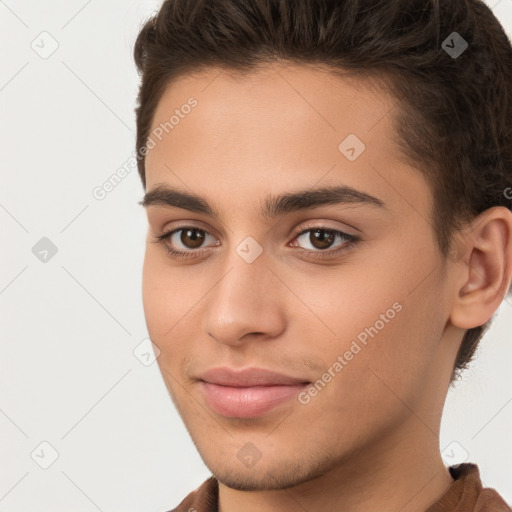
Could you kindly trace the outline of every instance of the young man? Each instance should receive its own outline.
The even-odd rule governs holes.
[[[143,276],[144,309],[150,337],[160,352],[158,360],[168,391],[212,477],[180,503],[174,511],[271,512],[305,511],[456,512],[511,511],[495,489],[483,489],[476,464],[444,467],[439,445],[440,420],[448,388],[470,361],[480,338],[511,287],[512,271],[512,48],[501,26],[487,6],[478,0],[337,0],[168,0],[142,29],[135,45],[135,59],[142,77],[137,114],[137,149],[149,226]]]

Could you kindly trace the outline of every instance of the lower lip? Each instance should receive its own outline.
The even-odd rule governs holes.
[[[262,415],[286,401],[296,397],[308,384],[288,385],[256,386],[250,387],[236,387],[222,386],[202,381],[201,385],[207,404],[216,412],[221,415],[234,418],[253,418]]]

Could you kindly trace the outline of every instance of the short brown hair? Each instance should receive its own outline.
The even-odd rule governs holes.
[[[512,185],[512,50],[509,38],[490,9],[480,0],[238,0],[165,0],[158,13],[142,26],[134,47],[134,58],[141,80],[136,111],[136,148],[139,155],[147,142],[155,110],[167,84],[181,75],[206,67],[219,67],[244,73],[278,60],[317,65],[362,76],[381,78],[395,98],[400,98],[399,107],[393,119],[398,143],[407,161],[424,173],[433,193],[432,226],[440,252],[445,259],[453,255],[456,232],[482,212],[494,206],[512,207],[510,197],[506,192]],[[451,377],[454,381],[472,359],[479,342],[494,316],[482,325],[465,331]],[[450,54],[448,49],[455,47],[454,36],[469,46],[459,55]],[[145,157],[138,156],[138,170],[145,189]]]

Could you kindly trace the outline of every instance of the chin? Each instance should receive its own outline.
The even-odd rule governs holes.
[[[238,467],[226,468],[219,468],[219,472],[213,468],[209,468],[216,479],[224,485],[232,489],[243,491],[266,491],[292,488],[302,483],[317,478],[321,474],[317,474],[312,467],[307,468],[303,465],[293,464],[287,461],[280,461],[271,467],[258,467],[242,469]]]

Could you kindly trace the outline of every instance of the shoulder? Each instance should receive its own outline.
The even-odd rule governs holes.
[[[206,480],[197,488],[189,493],[179,504],[178,506],[167,512],[217,512],[218,494],[218,481],[212,476]]]
[[[438,501],[428,508],[426,512],[512,512],[511,508],[498,493],[495,489],[483,487],[481,480],[478,466],[473,463],[462,463],[448,468],[454,482]]]

